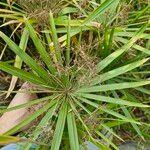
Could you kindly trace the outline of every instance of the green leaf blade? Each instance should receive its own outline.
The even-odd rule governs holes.
[[[45,80],[47,81],[45,82],[49,82],[49,79],[47,78],[48,74],[45,70],[38,65],[35,60],[34,60],[27,54],[21,49],[20,48],[20,47],[15,44],[10,38],[0,31],[0,38],[1,36],[6,43],[7,43],[11,50],[19,56],[22,60],[23,61],[28,65],[40,76]]]
[[[0,69],[15,76],[20,77],[18,78],[25,80],[23,81],[28,81],[35,84],[45,84],[45,81],[32,73],[26,72],[20,69],[14,67],[4,62],[0,62]]]
[[[110,5],[116,1],[117,0],[107,0],[104,2],[98,7],[84,20],[83,25],[85,25],[89,23],[94,20],[97,16],[103,13],[106,9],[110,7]]]
[[[66,103],[65,102],[62,106],[62,107],[59,113],[58,120],[56,126],[56,127],[53,138],[51,145],[51,150],[59,150],[59,149],[61,142],[62,137],[64,128],[67,115],[68,107]]]
[[[93,94],[79,94],[76,96],[84,97],[85,98],[94,100],[104,102],[116,104],[121,105],[123,105],[135,107],[150,107],[150,106],[146,105],[140,103],[132,102],[125,100],[115,98],[104,96],[97,95]]]
[[[71,150],[80,150],[79,145],[78,136],[77,129],[75,121],[75,118],[73,112],[72,111],[68,113],[67,118],[68,129],[69,135],[70,144]]]
[[[39,116],[42,114],[55,104],[53,101],[51,102],[44,107],[43,107],[37,111],[35,112],[31,115],[26,118],[21,122],[17,125],[5,133],[4,135],[10,135],[16,133],[18,130],[27,125],[37,118]]]
[[[140,66],[145,63],[145,62],[149,60],[149,58],[145,58],[145,59],[140,60],[129,64],[118,68],[107,72],[103,74],[99,75],[93,79],[92,84],[93,85],[106,81],[120,75],[136,68]]]
[[[60,64],[62,64],[61,49],[60,49],[58,40],[57,33],[54,20],[52,12],[50,11],[49,15],[50,17],[50,23],[51,27],[52,37],[54,45],[56,56],[59,63],[60,61]]]
[[[105,68],[117,58],[122,54],[127,51],[128,51],[139,38],[145,30],[147,27],[149,23],[146,24],[139,29],[127,43],[120,49],[114,52],[108,56],[100,62],[98,63],[96,69],[97,69],[97,73],[101,71]]]
[[[119,83],[109,84],[97,86],[88,87],[86,88],[82,88],[77,91],[78,92],[82,93],[83,91],[83,93],[96,92],[102,92],[107,91],[118,90],[132,88],[138,87],[150,84],[150,80],[143,80],[145,81],[133,82],[127,82]]]
[[[52,74],[54,74],[56,70],[57,69],[55,69],[49,54],[48,53],[44,47],[40,40],[36,34],[34,29],[28,21],[26,19],[26,25],[28,29],[30,36],[31,37],[36,48],[40,54],[43,60]]]

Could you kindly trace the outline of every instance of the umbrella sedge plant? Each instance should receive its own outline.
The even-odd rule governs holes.
[[[94,64],[93,68],[88,70],[83,59],[80,63],[75,63],[73,55],[76,53],[72,50],[71,25],[70,27],[71,17],[68,18],[67,29],[66,47],[62,49],[58,40],[58,36],[53,16],[51,12],[49,13],[50,27],[50,32],[46,36],[46,40],[40,39],[32,24],[25,17],[25,24],[24,33],[29,33],[21,36],[21,40],[24,45],[21,47],[14,42],[0,30],[0,36],[14,53],[30,68],[29,72],[15,67],[7,62],[0,62],[0,69],[5,72],[17,77],[22,80],[35,84],[35,89],[30,89],[29,92],[43,92],[44,94],[43,98],[36,99],[24,104],[5,109],[0,110],[1,113],[23,108],[28,108],[37,104],[42,104],[42,107],[35,112],[20,123],[5,133],[4,136],[8,136],[18,132],[22,128],[27,125],[40,116],[42,116],[37,125],[32,132],[30,139],[33,141],[39,140],[39,136],[43,133],[42,127],[46,124],[50,122],[49,128],[53,129],[52,137],[47,144],[45,149],[58,150],[64,148],[74,150],[79,150],[81,145],[86,148],[85,142],[89,141],[95,144],[100,148],[105,150],[114,149],[118,149],[116,145],[101,131],[105,128],[108,131],[115,137],[122,140],[112,129],[113,126],[109,125],[109,120],[98,119],[105,116],[118,121],[117,125],[122,124],[130,123],[137,132],[143,138],[142,134],[137,126],[144,124],[131,116],[129,110],[127,109],[133,107],[148,108],[149,106],[140,102],[127,99],[121,96],[120,97],[122,90],[140,87],[150,84],[150,79],[142,79],[127,81],[122,77],[127,77],[127,73],[145,64],[150,59],[147,57],[139,60],[131,61],[130,63],[110,69],[111,64],[116,60],[121,59],[121,55],[127,52],[131,48],[146,29],[149,24],[148,22],[140,28],[131,38],[127,43],[107,56],[102,60]],[[29,55],[22,47],[26,47],[28,42],[29,37],[32,39],[34,46],[40,57],[42,63],[37,62],[37,60]],[[99,8],[85,20],[82,25],[85,25],[94,19],[98,13]],[[92,118],[93,115],[96,115],[98,120],[93,119],[90,122],[94,121],[94,128],[88,123],[87,118]],[[24,144],[24,149],[29,149],[33,144],[28,142]],[[36,149],[40,149],[44,145],[38,145]],[[114,1],[108,1],[106,6],[112,3]],[[110,70],[106,70],[108,66]],[[75,56],[80,58],[80,55]],[[42,44],[46,42],[48,44]]]

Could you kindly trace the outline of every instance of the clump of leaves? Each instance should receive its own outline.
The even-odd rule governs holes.
[[[107,0],[101,5],[90,15],[86,19],[81,22],[77,22],[78,24],[76,30],[72,30],[73,23],[70,17],[63,22],[65,29],[56,29],[55,23],[61,23],[57,20],[54,24],[54,21],[52,13],[49,14],[50,22],[50,31],[45,33],[46,40],[40,39],[33,27],[27,19],[25,19],[25,24],[24,33],[21,38],[22,48],[20,47],[2,32],[0,32],[0,36],[8,45],[13,52],[20,57],[25,64],[30,67],[31,71],[30,72],[14,67],[7,62],[0,62],[0,69],[6,72],[18,77],[23,80],[36,84],[35,89],[30,89],[30,92],[45,93],[42,98],[31,101],[25,104],[6,109],[0,110],[1,113],[24,107],[30,107],[35,104],[42,103],[45,105],[23,121],[8,131],[5,135],[10,135],[17,132],[20,129],[34,120],[43,113],[44,115],[30,137],[34,140],[38,140],[39,136],[44,132],[42,129],[46,124],[51,124],[50,131],[52,139],[49,143],[45,143],[52,150],[58,150],[64,148],[74,150],[79,150],[80,148],[79,144],[85,146],[84,142],[88,140],[94,143],[102,149],[108,150],[112,147],[118,149],[116,145],[106,136],[105,131],[109,132],[112,135],[120,140],[123,140],[114,132],[113,127],[130,122],[134,129],[141,138],[143,138],[143,134],[140,130],[138,125],[144,124],[133,117],[129,111],[131,107],[139,107],[143,108],[150,107],[146,104],[139,103],[136,98],[130,98],[128,92],[130,88],[137,89],[141,86],[149,84],[150,80],[146,78],[135,78],[130,71],[142,66],[144,64],[149,60],[147,55],[142,56],[142,59],[132,60],[126,63],[120,64],[116,66],[113,65],[114,61],[121,60],[123,54],[127,52],[132,46],[136,47],[135,42],[143,36],[143,32],[146,30],[149,23],[147,23],[137,30],[130,36],[131,38],[126,39],[123,45],[110,54],[110,47],[106,45],[104,48],[108,51],[103,60],[101,60],[97,63],[93,63],[92,68],[88,69],[87,62],[83,60],[80,64],[74,63],[74,59],[78,60],[79,56],[74,49],[72,49],[71,39],[75,32],[79,33],[82,28],[86,28],[91,25],[92,21],[114,2],[114,0]],[[27,53],[24,50],[27,44],[29,36],[30,36],[34,44],[35,48],[39,54],[43,63],[41,65]],[[59,40],[57,32],[65,32],[67,34],[63,38],[63,45],[67,45],[62,50],[60,44],[60,37]],[[29,149],[32,145],[28,143],[24,145],[24,149]],[[148,54],[147,49],[138,48],[147,54]],[[118,32],[115,34],[115,40],[117,40]],[[144,37],[148,35],[144,33]],[[79,57],[81,59],[87,57]],[[40,145],[36,148],[40,149]],[[73,57],[74,54],[77,57]]]

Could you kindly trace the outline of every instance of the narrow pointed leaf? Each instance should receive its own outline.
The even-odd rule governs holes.
[[[137,44],[134,44],[132,47],[138,50],[139,51],[140,51],[146,54],[150,55],[150,50],[141,46]],[[117,36],[116,40],[122,42],[123,44],[127,44],[128,40],[124,38],[118,37]]]
[[[84,98],[92,99],[98,101],[111,103],[116,104],[129,106],[138,107],[150,107],[147,105],[145,105],[141,103],[131,102],[129,101],[116,98],[109,97],[103,96],[92,94],[79,94],[80,97],[86,97]]]
[[[144,138],[141,131],[140,130],[140,129],[137,124],[136,124],[132,122],[131,123],[131,124],[139,136],[144,140]],[[130,113],[127,109],[126,107],[122,107],[122,109],[127,118],[132,119],[132,117]]]
[[[80,115],[75,107],[73,103],[70,103],[71,107],[75,114],[78,118],[82,124],[89,136],[90,136],[90,140],[94,143],[99,147],[104,150],[110,150],[110,148],[106,147],[104,144],[99,141],[97,142],[92,136],[87,125],[85,124]]]
[[[27,29],[28,28],[25,28],[22,34],[19,46],[24,52],[26,49],[27,44],[29,35]],[[11,92],[14,88],[18,79],[18,77],[14,76],[13,75],[11,81],[8,91],[9,91],[6,96],[6,98],[9,97],[9,96]],[[17,68],[21,69],[22,63],[22,61],[20,57],[18,56],[16,56],[14,66]]]
[[[36,48],[40,54],[40,55],[50,71],[50,72],[54,74],[56,70],[55,70],[54,66],[50,57],[50,55],[46,50],[40,40],[36,34],[34,29],[28,21],[26,19],[26,25],[28,29],[30,36],[31,37]]]
[[[112,110],[106,108],[100,107],[100,109],[108,114],[109,114],[123,120],[125,122],[131,122],[132,123],[139,124],[141,123],[137,122],[134,120],[130,118],[128,118]]]
[[[104,135],[98,131],[95,132],[105,141],[112,146],[115,150],[119,150],[119,148],[110,140]]]
[[[79,105],[82,109],[90,115],[91,115],[91,112],[81,103],[79,103],[81,102],[76,99],[74,99],[75,103]]]
[[[125,141],[112,130],[114,129],[112,129],[106,125],[105,124],[101,124],[102,127],[109,131],[109,133],[110,133],[114,136],[120,140],[124,142]]]
[[[18,77],[23,80],[26,81],[28,81],[35,84],[43,84],[46,82],[44,80],[35,75],[35,74],[24,71],[20,69],[14,67],[4,62],[0,62],[0,70],[2,70],[8,73]]]
[[[29,139],[22,138],[15,136],[17,137],[13,136],[0,135],[0,147],[2,145],[6,145],[14,143],[23,142],[30,142],[38,144],[42,144],[37,142],[36,142]]]
[[[120,75],[132,70],[140,66],[145,63],[145,62],[149,60],[149,58],[145,58],[147,59],[140,60],[129,64],[118,68],[105,73],[98,76],[93,79],[92,84],[94,85],[105,81]]]
[[[47,78],[48,74],[45,70],[38,65],[35,60],[34,60],[27,54],[14,43],[10,38],[0,31],[0,37],[3,38],[3,39],[14,53],[16,53],[22,60],[23,61],[28,65],[40,76],[45,80],[49,82],[49,79]]]
[[[131,123],[131,124],[136,132],[137,132],[140,137],[144,140],[144,138],[141,131],[140,130],[140,129],[137,124],[133,123]],[[132,119],[132,115],[131,114],[126,107],[121,107],[121,108],[124,113],[126,117]],[[118,94],[115,92],[112,94],[117,98],[118,98]],[[133,99],[132,97],[131,100]]]
[[[55,24],[52,12],[50,10],[50,15],[49,13],[50,19],[50,23],[51,27],[52,37],[54,45],[56,55],[58,62],[62,63],[61,50],[59,46],[58,37],[57,36],[57,32],[55,26]]]
[[[80,150],[79,145],[78,136],[76,124],[75,119],[75,117],[72,111],[68,113],[67,118],[68,130],[69,134],[69,138],[71,150]]]
[[[18,137],[10,136],[8,136],[0,135],[0,145],[6,145],[12,143],[16,143],[22,140]]]
[[[23,108],[27,108],[39,103],[49,100],[55,97],[51,96],[48,96],[43,98],[33,100],[23,104],[11,107],[10,107],[6,109],[2,109],[0,110],[0,114],[3,113],[15,110]]]
[[[33,114],[29,116],[20,123],[5,133],[4,135],[10,135],[16,133],[18,130],[19,132],[19,128],[20,129],[27,125],[37,118],[39,116],[42,114],[55,104],[55,102],[53,101],[49,103],[37,111],[33,113]]]
[[[57,122],[56,127],[53,138],[51,145],[51,150],[59,150],[59,148],[60,146],[63,133],[66,120],[67,112],[68,110],[66,102],[65,104],[64,102],[59,113],[58,119]]]
[[[31,139],[36,140],[39,136],[39,135],[43,133],[43,130],[41,130],[50,120],[54,114],[56,110],[57,106],[57,102],[53,107],[50,108],[46,114],[42,119],[36,128],[33,133],[33,137],[32,135],[33,138]],[[32,146],[32,144],[31,143],[27,143],[24,147],[23,149],[25,150],[29,150]]]
[[[150,84],[150,80],[144,80],[146,81],[133,82],[129,82],[117,83],[109,84],[105,85],[95,86],[84,88],[82,88],[76,92],[83,92],[85,93],[94,92],[109,91],[122,89],[133,88],[142,86]]]
[[[69,66],[70,62],[70,47],[71,49],[70,45],[70,41],[71,43],[70,38],[71,40],[70,31],[71,30],[70,23],[70,15],[68,21],[67,34],[67,42],[66,55],[66,65]]]
[[[107,8],[109,8],[111,4],[115,2],[117,0],[107,0],[101,4],[99,4],[101,5],[97,7],[88,17],[84,20],[83,25],[85,25],[89,23],[95,19],[96,17],[105,12]]]
[[[148,25],[148,23],[146,24],[140,28],[140,30],[136,32],[133,36],[129,41],[127,44],[126,44],[120,49],[114,52],[108,56],[99,63],[98,62],[97,68],[97,72],[99,72],[103,70],[105,68],[117,58],[122,54],[131,48],[135,42],[139,39],[140,35],[144,32]]]

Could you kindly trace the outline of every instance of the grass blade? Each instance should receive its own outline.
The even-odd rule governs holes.
[[[146,94],[149,95],[150,95],[150,90],[149,90],[145,88],[139,87],[134,89],[136,89],[136,90]]]
[[[67,121],[68,127],[69,137],[71,150],[80,150],[79,145],[78,136],[76,124],[75,119],[75,117],[72,111],[70,111],[67,116]]]
[[[104,128],[110,133],[121,141],[123,142],[125,141],[112,130],[114,129],[112,129],[106,125],[105,124],[101,124],[102,127]]]
[[[54,63],[57,63],[57,60],[55,50],[53,45],[49,45],[53,42],[52,41],[49,33],[45,33],[46,39],[49,46],[50,52],[52,56]]]
[[[24,52],[26,49],[27,44],[29,35],[27,29],[28,28],[25,28],[21,37],[21,38],[19,46]],[[9,97],[9,96],[11,92],[14,88],[17,81],[18,77],[14,76],[13,75],[11,81],[8,91],[9,91],[6,96],[6,98]],[[19,56],[16,56],[14,66],[17,68],[21,69],[22,63],[22,61]]]
[[[47,81],[45,82],[49,82],[49,79],[46,77],[48,77],[48,73],[36,63],[36,61],[34,60],[27,54],[21,49],[8,37],[3,33],[0,31],[0,37],[3,38],[3,39],[14,53],[16,53],[22,60],[23,61],[28,65],[41,77],[45,80]]]
[[[81,102],[76,99],[74,97],[73,99],[77,105],[78,105],[86,112],[90,115],[91,115],[91,112],[81,103],[79,103]]]
[[[8,136],[0,135],[0,145],[6,145],[11,143],[15,143],[20,142],[23,140],[21,138],[12,136]]]
[[[79,94],[79,98],[80,97],[88,98],[89,99],[98,101],[111,103],[116,104],[129,106],[138,107],[150,107],[148,105],[140,104],[142,103],[131,102],[129,101],[116,98],[109,97],[103,96],[92,94]]]
[[[144,140],[144,138],[141,131],[140,130],[137,124],[136,124],[132,122],[131,123],[131,124],[139,136]],[[124,113],[127,118],[132,119],[132,117],[130,113],[127,109],[126,107],[122,107],[122,109]]]
[[[54,114],[58,105],[57,104],[59,103],[57,103],[52,107],[50,108],[46,114],[42,119],[38,125],[33,133],[33,138],[31,139],[36,140],[41,133],[42,135],[43,130],[41,130],[42,128],[43,127],[48,123]],[[31,143],[27,143],[24,147],[23,149],[25,150],[29,150],[32,146],[32,144]]]
[[[96,108],[100,107],[99,106],[98,104],[90,100],[80,97],[77,98],[79,99],[83,102],[92,106]]]
[[[0,62],[0,69],[8,73],[18,77],[23,80],[26,81],[28,81],[35,84],[45,84],[45,81],[34,74],[32,73],[26,72],[20,69],[14,67],[4,62]]]
[[[62,137],[65,124],[66,120],[67,113],[68,111],[68,107],[67,103],[63,103],[61,110],[60,110],[57,122],[56,127],[53,138],[51,145],[51,150],[59,150],[59,149],[61,142]]]
[[[54,74],[56,70],[55,69],[49,54],[44,47],[40,40],[36,34],[34,29],[31,25],[27,20],[26,18],[26,25],[28,29],[30,36],[31,37],[36,48],[40,54],[40,55],[45,63],[52,74]]]
[[[60,62],[61,65],[62,63],[61,50],[59,46],[58,37],[57,36],[57,32],[55,26],[55,24],[52,12],[50,10],[50,15],[49,13],[50,19],[50,23],[51,27],[52,37],[53,41],[56,54],[56,55],[58,62]]]
[[[16,133],[18,130],[30,123],[34,120],[39,116],[42,114],[55,104],[55,102],[53,101],[51,102],[40,109],[32,114],[32,115],[29,116],[20,123],[5,133],[4,135],[8,135]]]
[[[107,72],[98,76],[93,79],[92,84],[93,85],[100,83],[113,78],[127,72],[132,70],[140,66],[145,63],[145,62],[149,60],[149,58],[145,58],[145,59],[140,60],[129,64],[118,68]]]
[[[105,141],[110,145],[116,150],[119,150],[119,148],[117,148],[117,146],[110,140],[104,135],[98,131],[95,132]]]
[[[100,109],[108,114],[109,114],[116,117],[120,119],[122,119],[122,121],[127,122],[138,124],[140,124],[140,123],[130,118],[124,116],[112,110],[106,108],[100,107]]]
[[[3,113],[15,110],[23,108],[27,108],[39,103],[42,102],[49,100],[53,98],[53,96],[49,96],[42,98],[33,100],[23,104],[12,107],[10,107],[6,109],[2,109],[0,110],[0,114]]]
[[[95,145],[96,143],[96,147],[97,146],[101,149],[106,150],[110,150],[110,148],[106,147],[104,144],[99,141],[95,140],[92,136],[87,125],[85,124],[77,110],[73,103],[70,101],[70,104],[72,109],[74,113],[78,118],[82,124],[89,136],[91,142],[92,141]]]
[[[141,46],[137,44],[135,44],[134,43],[133,48],[137,49],[137,50],[149,55],[150,55],[150,50]],[[117,37],[116,40],[122,42],[123,44],[127,44],[128,40],[120,37]]]
[[[133,82],[129,82],[117,83],[109,84],[105,85],[95,86],[84,88],[79,89],[77,92],[85,93],[94,92],[109,91],[116,90],[125,89],[138,87],[143,86],[149,84],[150,84],[150,80],[144,80],[146,81]]]
[[[110,5],[116,1],[117,0],[105,0],[105,2],[104,2],[98,7],[84,20],[83,25],[85,25],[89,23],[95,19],[95,18],[101,14],[106,11],[106,9],[110,7]]]
[[[105,68],[117,58],[122,54],[128,50],[128,49],[132,47],[135,42],[139,39],[140,35],[144,32],[148,25],[148,23],[146,24],[140,28],[140,30],[136,32],[126,45],[125,45],[120,49],[114,52],[108,56],[99,63],[98,62],[97,68],[97,72],[99,72],[103,70]]]
[[[67,34],[67,42],[66,55],[66,65],[69,66],[70,62],[70,47],[71,49],[70,45],[70,41],[71,43],[70,39],[71,41],[70,30],[71,30],[70,23],[70,15],[68,21]]]
[[[40,142],[33,141],[29,139],[21,138],[16,136],[12,136],[0,135],[0,147],[2,145],[6,145],[20,142],[31,142],[36,144],[40,144],[43,145],[43,143],[38,143]]]
[[[140,129],[137,124],[133,123],[131,123],[132,126],[139,136],[144,140],[144,138],[141,131],[140,130]],[[125,116],[132,119],[132,115],[131,114],[126,107],[121,107],[122,111],[124,112]],[[118,94],[115,92],[112,94],[117,98],[118,98]],[[133,98],[130,98],[130,100],[133,100]],[[126,93],[126,92],[125,91],[125,93]],[[128,96],[129,96],[129,95],[128,94]]]

